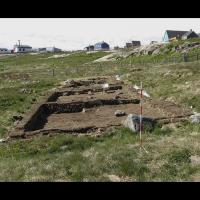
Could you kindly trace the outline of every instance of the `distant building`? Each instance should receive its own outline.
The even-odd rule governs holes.
[[[0,54],[7,54],[12,52],[6,48],[0,48]]]
[[[139,41],[134,41],[126,43],[125,48],[132,48],[141,46],[141,42]]]
[[[61,52],[62,50],[58,48],[54,47],[45,47],[41,48],[39,48],[38,47],[37,52],[45,53],[50,52],[52,53],[57,52]]]
[[[38,52],[46,52],[46,48],[39,48],[35,50]]]
[[[162,41],[164,42],[168,42],[176,40],[185,39],[193,38],[198,37],[199,37],[198,34],[197,34],[193,31],[192,30],[188,31],[182,31],[170,30],[166,30],[163,37]]]
[[[94,46],[94,50],[109,50],[110,48],[109,44],[105,43],[107,42],[101,41],[103,42],[96,43]]]
[[[119,50],[120,49],[119,46],[115,46],[114,49],[115,50]]]
[[[132,43],[126,43],[125,48],[131,48],[132,47]]]
[[[139,41],[132,41],[132,47],[137,47],[141,46],[141,42]]]
[[[191,29],[191,30],[186,33],[183,35],[182,34],[182,38],[183,40],[191,38],[197,38],[200,36],[196,33]]]
[[[18,44],[20,45],[14,45],[14,47],[13,52],[16,53],[24,53],[31,52],[32,51],[32,47],[27,45],[22,45]]]
[[[151,40],[150,45],[152,44],[155,44],[159,42],[156,41],[152,41]]]
[[[85,46],[84,50],[89,51],[94,51],[94,45],[90,45],[86,47]]]
[[[54,47],[46,47],[46,52],[61,52],[62,50],[58,48]]]

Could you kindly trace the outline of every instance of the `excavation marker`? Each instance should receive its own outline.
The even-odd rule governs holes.
[[[142,118],[143,112],[143,85],[141,81],[140,92],[140,151],[143,149],[147,154],[148,152],[143,146],[142,134],[143,128]]]

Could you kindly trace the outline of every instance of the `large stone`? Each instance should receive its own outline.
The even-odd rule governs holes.
[[[192,165],[195,166],[200,165],[200,157],[196,155],[195,156],[191,156],[190,159]]]
[[[123,126],[127,128],[128,128],[134,132],[139,132],[140,130],[140,116],[132,114],[129,114],[125,120],[123,122]],[[155,121],[153,119],[145,117],[142,117],[142,130],[145,131],[151,131],[153,130],[155,125]]]
[[[153,55],[161,54],[160,53],[160,49],[158,48],[159,49],[155,49],[152,54]]]
[[[19,115],[15,115],[12,117],[13,121],[18,121],[19,119],[19,121],[23,119],[23,117],[21,115],[17,116]]]
[[[190,117],[190,121],[193,123],[200,123],[200,113],[197,113],[191,116]]]
[[[125,116],[126,114],[126,112],[121,110],[116,110],[114,114],[116,115],[114,116],[120,117],[121,116]]]

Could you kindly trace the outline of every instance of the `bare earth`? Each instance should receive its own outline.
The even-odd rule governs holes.
[[[38,117],[33,119],[33,115],[29,116],[20,127],[27,127],[27,124],[32,127],[37,127],[38,122],[43,124],[36,128],[23,130],[28,136],[40,133],[63,132],[76,132],[78,129],[86,132],[89,130],[96,130],[100,128],[105,129],[111,127],[121,126],[123,121],[127,116],[129,114],[133,114],[140,115],[140,105],[135,103],[123,103],[116,104],[112,102],[118,99],[120,103],[123,100],[128,100],[139,99],[140,97],[137,91],[129,86],[120,81],[116,81],[114,77],[102,78],[105,83],[109,83],[110,88],[105,91],[105,89],[98,90],[103,86],[98,82],[102,79],[98,77],[93,83],[88,84],[88,80],[80,82],[77,84],[70,85],[66,84],[60,91],[62,91],[56,99],[52,102],[46,102],[55,107],[54,110],[48,114],[45,110],[38,112]],[[143,116],[146,117],[152,118],[161,123],[170,123],[185,120],[192,114],[192,111],[171,102],[158,100],[145,97],[143,102]],[[93,102],[96,100],[100,101],[103,100],[108,100],[111,104],[92,105],[92,107],[84,108],[82,110],[72,111],[66,110],[67,105],[76,105],[76,103],[84,103]],[[121,117],[116,117],[114,113],[117,110],[125,111],[126,115]],[[116,86],[121,86],[123,89],[112,89]],[[37,120],[37,118],[43,120],[42,122]],[[69,95],[68,91],[74,92]],[[61,109],[63,105],[65,109]],[[35,110],[31,113],[34,114]],[[89,92],[88,89],[92,89]],[[58,113],[55,109],[58,109]],[[50,105],[49,109],[51,109]]]

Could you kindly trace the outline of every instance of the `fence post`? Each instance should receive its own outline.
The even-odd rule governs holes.
[[[183,55],[184,62],[187,62],[187,54],[185,52]]]
[[[55,72],[53,68],[52,70],[52,72],[53,78],[55,76]]]
[[[132,54],[130,58],[131,59],[130,62],[131,64],[131,68],[132,66]]]

